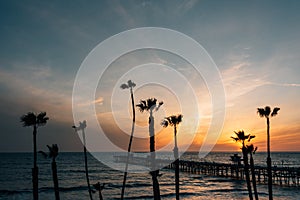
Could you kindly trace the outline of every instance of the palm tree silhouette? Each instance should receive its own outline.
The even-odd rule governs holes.
[[[81,129],[82,133],[84,148],[84,153],[85,165],[85,169],[86,177],[88,188],[90,200],[94,199],[92,197],[92,190],[90,184],[88,172],[88,168],[87,155],[86,143],[85,134],[85,128],[87,127],[86,120],[82,121],[84,122],[79,122],[79,126],[78,127],[74,126],[72,126],[73,129],[74,127],[76,134],[79,129],[80,131]]]
[[[121,89],[130,89],[131,100],[132,106],[132,112],[133,116],[132,121],[132,126],[130,138],[128,146],[127,160],[124,173],[122,189],[121,196],[121,200],[123,200],[125,191],[126,180],[127,176],[128,165],[129,159],[129,154],[130,154],[133,137],[135,124],[135,109],[134,102],[133,89],[136,85],[135,83],[130,80],[128,80],[127,84],[125,83],[120,86]]]
[[[157,99],[153,98],[150,98],[146,100],[140,100],[140,104],[139,104],[135,106],[139,107],[140,112],[142,112],[146,111],[150,113],[148,124],[149,122],[149,130],[150,142],[151,162],[151,171],[150,173],[152,177],[153,185],[153,189],[154,199],[156,200],[160,200],[160,194],[159,183],[157,177],[159,174],[159,170],[156,170],[155,155],[155,145],[154,126],[154,121],[153,112],[158,111],[161,106],[163,103],[162,101],[157,104]]]
[[[174,163],[175,165],[175,184],[176,196],[176,200],[179,200],[179,160],[177,142],[177,125],[182,122],[183,115],[179,114],[178,116],[174,115],[167,117],[162,121],[162,125],[165,127],[169,127],[167,126],[169,125],[174,127],[174,149],[173,149],[175,161]]]
[[[238,142],[242,143],[242,149],[244,165],[245,176],[246,176],[247,187],[249,195],[249,199],[252,200],[253,200],[253,198],[251,186],[249,171],[248,154],[247,149],[245,145],[245,141],[249,141],[256,136],[251,136],[250,134],[246,135],[245,134],[243,130],[241,130],[237,132],[235,130],[234,132],[236,135],[236,137],[231,136],[231,138],[236,142]]]
[[[260,117],[265,117],[267,120],[267,162],[268,180],[269,200],[271,200],[273,199],[272,190],[272,168],[271,164],[270,147],[270,113],[272,118],[273,117],[277,115],[280,108],[276,107],[273,110],[271,114],[271,108],[268,106],[264,107],[266,108],[257,108],[257,113],[258,113]]]
[[[37,116],[36,114],[32,112],[28,112],[27,114],[21,116],[20,121],[22,123],[23,127],[27,127],[32,126],[33,128],[33,151],[34,161],[32,171],[33,192],[33,198],[34,200],[38,200],[38,175],[37,156],[37,146],[36,142],[37,132],[38,127],[46,125],[46,124],[49,119],[50,118],[46,117],[46,112],[40,112]]]
[[[97,182],[97,183],[93,185],[95,189],[99,192],[99,200],[103,200],[102,191],[104,188],[105,184],[103,183],[101,186],[100,182]]]
[[[60,199],[59,192],[59,188],[57,172],[56,158],[58,155],[58,148],[57,144],[52,144],[52,146],[47,145],[48,149],[49,149],[49,153],[48,154],[42,151],[38,151],[46,158],[52,158],[52,164],[51,162],[52,172],[52,176],[54,185],[55,199],[58,200]]]
[[[250,154],[250,164],[252,179],[253,188],[255,196],[255,199],[257,200],[259,199],[258,196],[257,188],[256,183],[256,179],[255,172],[254,163],[253,154],[255,154],[255,152],[256,152],[258,148],[256,146],[255,149],[253,144],[249,145],[246,145],[247,152]]]

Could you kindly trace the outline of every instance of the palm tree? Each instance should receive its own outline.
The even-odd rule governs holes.
[[[175,186],[176,196],[176,200],[179,200],[179,160],[177,142],[177,125],[182,122],[182,119],[183,115],[179,114],[178,116],[174,115],[167,117],[162,121],[162,125],[165,127],[169,127],[167,126],[169,125],[174,127],[174,149],[173,149],[175,161],[174,163],[175,165]]]
[[[269,200],[271,200],[273,199],[272,190],[272,168],[271,164],[270,147],[270,113],[272,118],[273,117],[277,115],[280,108],[276,107],[274,108],[272,112],[271,113],[271,108],[268,106],[264,107],[266,108],[257,108],[257,113],[258,113],[260,117],[265,117],[267,120],[267,162],[268,180]]]
[[[158,111],[161,105],[163,105],[163,103],[162,101],[157,104],[157,99],[153,98],[150,98],[146,100],[140,100],[140,104],[139,104],[135,106],[139,107],[140,112],[144,112],[145,111],[149,112],[149,122],[148,120],[149,126],[150,145],[151,159],[151,171],[150,173],[152,177],[153,185],[153,189],[154,199],[156,200],[160,200],[160,194],[159,183],[157,179],[157,177],[159,174],[159,170],[156,170],[155,157],[155,145],[154,126],[154,121],[153,112]]]
[[[20,122],[22,123],[23,127],[27,127],[32,126],[33,128],[33,156],[34,156],[32,172],[33,192],[33,198],[34,200],[38,200],[38,176],[37,157],[37,146],[36,142],[37,132],[38,127],[46,125],[46,124],[49,119],[50,118],[46,117],[46,112],[40,112],[37,116],[36,114],[32,112],[28,112],[28,113],[22,116],[21,115]]]
[[[52,158],[52,165],[51,163],[52,169],[52,173],[53,181],[54,185],[55,199],[58,200],[60,199],[59,192],[59,188],[57,172],[56,158],[58,155],[58,148],[57,144],[52,144],[52,146],[47,145],[48,149],[49,149],[49,153],[48,154],[42,151],[39,151],[39,153],[42,153],[45,158]]]
[[[86,122],[86,120],[82,121],[84,122],[79,122],[79,127],[73,126],[71,127],[74,128],[76,132],[79,130],[83,131],[82,132],[83,141],[84,147],[84,153],[85,165],[85,169],[86,177],[88,188],[90,200],[94,199],[92,197],[92,190],[90,184],[88,172],[87,154],[86,144],[85,135],[85,128],[87,127]]]
[[[245,134],[243,130],[237,132],[236,131],[234,132],[236,135],[236,137],[231,136],[231,138],[237,142],[241,142],[242,144],[242,149],[244,165],[245,176],[246,176],[247,187],[249,195],[249,199],[252,200],[253,200],[251,185],[249,171],[248,154],[245,144],[245,141],[249,141],[256,136],[251,136],[250,134],[246,135]]]
[[[250,155],[250,165],[252,177],[253,191],[254,189],[255,199],[257,200],[259,199],[258,196],[257,188],[256,183],[256,179],[255,172],[254,163],[253,154],[255,154],[255,152],[256,152],[258,148],[256,146],[255,149],[253,144],[249,145],[246,145],[247,150]]]
[[[130,89],[131,100],[132,106],[132,112],[133,116],[132,121],[132,126],[130,138],[128,146],[127,160],[124,173],[122,189],[121,196],[121,200],[123,200],[125,191],[126,180],[127,176],[128,165],[129,159],[129,154],[130,154],[133,137],[134,132],[135,120],[135,110],[134,103],[133,88],[134,86],[135,88],[136,84],[130,80],[128,80],[127,84],[125,83],[120,86],[121,89]]]
[[[104,182],[101,186],[100,182],[97,182],[97,183],[93,185],[95,189],[99,192],[99,200],[103,200],[102,191],[104,188],[104,184],[105,186]]]

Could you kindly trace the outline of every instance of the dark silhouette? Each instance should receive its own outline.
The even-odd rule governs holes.
[[[237,142],[241,142],[242,144],[242,149],[244,165],[245,177],[246,177],[247,187],[249,195],[249,199],[252,200],[253,200],[253,198],[251,186],[249,170],[248,155],[247,149],[245,145],[245,141],[249,141],[256,136],[251,136],[250,134],[246,135],[245,134],[243,130],[237,132],[233,132],[236,134],[236,137],[231,136],[231,138]]]
[[[135,108],[134,104],[133,87],[137,86],[136,85],[136,84],[130,80],[128,80],[127,84],[123,84],[119,87],[122,89],[130,89],[131,100],[132,106],[132,116],[133,114],[132,122],[132,126],[130,138],[128,146],[128,151],[126,164],[124,173],[122,189],[121,196],[121,200],[123,200],[124,196],[126,183],[127,175],[128,166],[129,158],[130,155],[132,142],[133,138],[135,123]]]
[[[150,173],[152,177],[153,184],[153,188],[154,200],[160,200],[160,194],[159,183],[157,177],[159,175],[159,171],[160,170],[156,169],[155,152],[155,145],[154,126],[154,121],[153,112],[158,111],[158,110],[163,103],[162,101],[157,104],[157,99],[153,98],[150,98],[146,100],[140,100],[140,104],[139,104],[135,106],[139,107],[140,112],[148,111],[149,113],[150,114],[148,123],[149,123],[150,146],[151,160],[151,171]]]
[[[272,118],[273,117],[277,115],[280,108],[276,107],[273,109],[272,114],[271,112],[271,108],[268,106],[264,107],[266,108],[257,108],[257,113],[258,113],[260,117],[265,117],[267,120],[267,163],[268,181],[269,199],[270,200],[274,199],[273,198],[272,191],[272,168],[271,164],[270,147],[270,119],[269,121],[270,113]]]
[[[173,148],[175,163],[174,161],[175,167],[175,186],[176,196],[176,200],[179,200],[179,159],[177,143],[177,125],[182,122],[182,119],[183,115],[179,114],[178,116],[174,115],[167,117],[162,121],[162,125],[165,127],[169,127],[167,126],[169,125],[174,127],[174,150]]]
[[[52,144],[52,146],[47,145],[48,149],[49,149],[49,153],[48,154],[42,151],[38,151],[46,158],[52,158],[51,168],[52,170],[52,175],[54,186],[55,198],[56,200],[60,200],[59,192],[59,188],[57,172],[56,158],[58,155],[58,148],[57,144]]]
[[[257,187],[256,184],[256,179],[255,172],[254,163],[253,154],[255,154],[255,152],[256,152],[258,148],[256,146],[255,149],[253,144],[249,145],[246,145],[247,150],[250,155],[250,164],[252,179],[253,188],[255,196],[255,198],[256,200],[260,199],[258,197]]]
[[[92,197],[92,190],[90,184],[88,172],[88,168],[87,155],[86,145],[85,134],[85,128],[87,127],[86,122],[86,120],[82,121],[84,122],[79,122],[79,127],[73,126],[71,127],[74,128],[76,132],[79,130],[83,131],[82,132],[83,141],[84,149],[85,168],[86,177],[88,188],[90,199],[90,200],[94,199]]]
[[[97,182],[97,183],[93,185],[95,189],[99,192],[99,200],[103,200],[102,191],[104,188],[104,184],[105,186],[104,182],[101,186],[100,182]]]
[[[46,117],[46,112],[42,112],[37,115],[36,114],[32,112],[28,112],[28,113],[22,116],[21,115],[20,121],[24,127],[33,126],[33,151],[34,161],[32,170],[32,174],[33,192],[33,198],[34,200],[38,200],[38,175],[37,156],[37,146],[36,142],[37,132],[38,127],[46,125],[46,124],[49,119],[50,118]]]

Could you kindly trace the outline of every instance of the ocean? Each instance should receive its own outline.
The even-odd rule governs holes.
[[[240,180],[233,180],[228,178],[207,176],[208,175],[191,174],[183,171],[180,175],[180,196],[182,200],[233,199],[248,199],[248,194],[245,181]],[[0,200],[28,200],[32,199],[31,169],[32,167],[32,153],[0,153]],[[58,173],[60,192],[60,196],[62,200],[87,200],[89,199],[85,176],[84,165],[84,156],[82,152],[70,153],[59,153],[57,160]],[[94,184],[98,182],[105,183],[105,187],[102,193],[105,200],[112,200],[120,198],[123,178],[123,172],[111,168],[94,158],[92,155],[88,154],[89,172],[91,184]],[[125,195],[126,199],[152,199],[152,182],[150,174],[142,168],[132,166],[132,171],[137,170],[141,173],[128,173]],[[38,155],[39,177],[39,196],[41,200],[50,200],[54,199],[54,195],[51,168],[51,160]],[[175,199],[174,188],[174,170],[163,169],[159,172],[163,175],[159,179],[162,199],[170,200]],[[300,153],[274,152],[271,157],[274,165],[293,167],[300,167]],[[230,157],[234,153],[211,152],[204,158],[200,159],[197,153],[190,152],[183,155],[181,159],[188,160],[230,163]],[[300,198],[300,187],[279,186],[275,185],[273,188],[274,199],[296,200]],[[108,165],[118,167],[123,169],[126,164],[118,163],[114,163],[113,157],[121,153],[97,153],[98,157]],[[259,184],[258,191],[260,199],[268,199],[267,185]],[[255,164],[265,165],[266,153],[255,153]],[[172,153],[157,155],[163,158],[172,158]],[[94,199],[98,199],[98,192],[94,194]]]

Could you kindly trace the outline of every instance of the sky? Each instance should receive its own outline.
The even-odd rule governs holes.
[[[221,76],[226,96],[225,118],[222,130],[213,151],[239,151],[239,146],[229,137],[234,135],[234,131],[242,130],[257,136],[252,142],[262,151],[266,151],[266,120],[259,117],[256,112],[258,107],[268,106],[281,108],[278,115],[271,119],[271,147],[273,151],[300,151],[300,142],[297,137],[300,132],[300,108],[299,104],[300,94],[300,25],[300,1],[233,1],[190,0],[182,1],[150,1],[146,0],[134,1],[91,1],[87,3],[80,1],[7,1],[0,1],[0,119],[2,127],[0,145],[0,152],[32,151],[32,129],[21,127],[20,116],[30,111],[38,112],[46,111],[50,119],[45,127],[40,127],[38,131],[38,149],[45,149],[47,144],[57,143],[62,151],[81,151],[82,145],[81,140],[71,127],[74,123],[72,109],[72,95],[75,78],[82,63],[91,51],[100,43],[114,35],[127,30],[143,27],[160,27],[174,30],[189,36],[202,45],[217,66]],[[186,147],[197,152],[206,134],[212,117],[210,93],[201,76],[189,79],[193,73],[188,63],[169,53],[156,50],[144,50],[130,53],[119,58],[111,65],[97,87],[95,103],[99,123],[112,143],[126,149],[128,137],[124,132],[128,132],[131,125],[129,95],[128,91],[113,91],[123,81],[131,78],[138,84],[135,89],[136,101],[154,96],[166,103],[155,115],[157,135],[156,144],[158,149],[172,141],[172,128],[162,129],[158,123],[164,116],[179,113],[185,108],[183,122],[178,136],[180,149]],[[166,88],[155,84],[141,85],[138,78],[127,76],[126,71],[132,66],[146,64],[153,61],[157,64],[148,67],[161,67],[162,64],[182,73],[191,83],[198,101],[190,103],[189,98],[176,99],[176,95],[184,95],[189,92],[187,84],[174,81],[173,85],[179,88],[176,94]],[[147,129],[148,114],[137,112],[137,135],[140,139],[135,139],[133,145],[136,151],[148,150]],[[126,102],[115,101],[117,118],[112,115],[110,98],[116,94],[120,94]],[[199,118],[194,115],[198,107],[200,111]],[[151,72],[147,77],[151,80]],[[196,131],[191,132],[196,125]],[[100,146],[105,144],[99,141]]]

